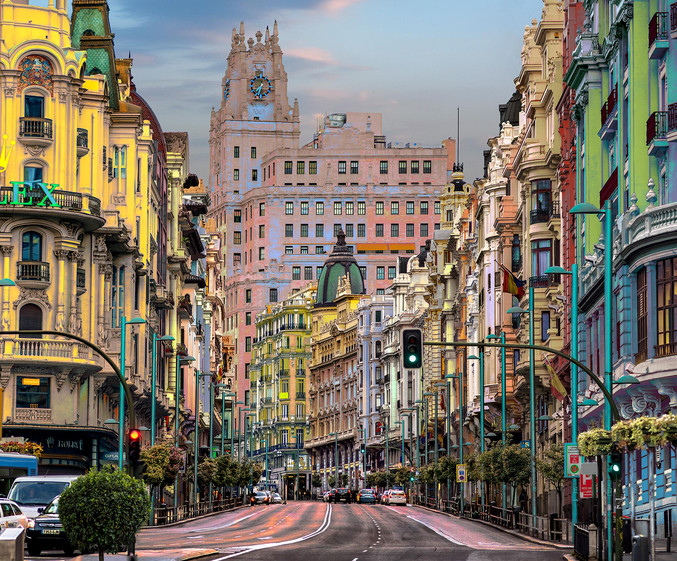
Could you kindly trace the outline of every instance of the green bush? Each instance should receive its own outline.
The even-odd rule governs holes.
[[[81,551],[98,551],[100,561],[104,561],[104,553],[116,553],[127,549],[134,539],[136,533],[149,516],[151,505],[150,498],[142,481],[109,467],[99,471],[93,470],[75,480],[62,494],[59,503],[59,514],[66,534],[70,542]]]

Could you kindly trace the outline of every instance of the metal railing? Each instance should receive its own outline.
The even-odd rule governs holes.
[[[588,525],[575,524],[573,528],[573,533],[574,553],[576,557],[582,561],[587,561],[589,558],[589,534]]]
[[[549,280],[548,275],[540,275],[538,276],[531,276],[529,280],[529,284],[535,288],[547,288],[549,285]]]
[[[231,498],[218,501],[204,501],[172,508],[161,505],[154,509],[152,515],[152,526],[160,526],[191,519],[211,513],[220,512],[233,509],[243,504],[242,499]]]
[[[541,207],[530,211],[530,224],[547,223],[551,216],[551,210],[552,202],[546,206]]]
[[[669,40],[668,25],[668,12],[656,12],[650,21],[649,26],[649,48],[658,40]]]
[[[77,130],[76,147],[82,149],[88,149],[88,131],[82,128],[78,128]]]
[[[20,137],[31,138],[39,138],[52,139],[53,133],[52,120],[50,119],[38,117],[20,117],[20,128],[19,133]]]
[[[668,111],[657,111],[652,113],[647,121],[646,136],[646,144],[648,145],[657,140],[665,140],[668,130]]]
[[[616,85],[611,91],[608,97],[606,102],[602,105],[601,112],[601,124],[604,125],[607,121],[609,117],[613,112],[616,107],[618,98],[618,86]]]
[[[50,264],[46,262],[30,261],[21,261],[17,263],[17,281],[33,281],[50,282]]]
[[[50,208],[50,202],[42,203],[45,198],[45,192],[40,188],[36,188],[32,183],[25,183],[26,193],[19,191],[16,198],[14,196],[14,187],[0,187],[0,203],[7,205],[15,205],[25,207],[29,207]],[[87,199],[89,203],[89,213],[94,216],[100,216],[100,199],[79,193],[60,190],[52,190],[51,195],[60,209],[79,212],[83,212],[83,198]]]
[[[673,131],[677,130],[677,103],[673,103],[668,106],[668,131],[672,132]],[[673,5],[673,6],[677,6],[677,3]],[[676,18],[677,20],[677,15]]]
[[[671,22],[670,26],[671,32],[677,32],[677,2],[673,2],[670,7],[670,18]]]
[[[522,267],[522,257],[520,254],[520,257],[516,259],[514,258],[510,261],[512,261],[511,266],[511,271],[515,273],[520,271]]]

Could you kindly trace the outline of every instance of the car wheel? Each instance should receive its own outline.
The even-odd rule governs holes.
[[[29,555],[34,556],[39,556],[41,553],[41,548],[33,544],[29,544],[28,546],[27,544],[27,548]]]

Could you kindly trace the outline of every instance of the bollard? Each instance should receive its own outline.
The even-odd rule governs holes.
[[[588,539],[589,537],[588,546],[588,561],[593,561],[597,560],[598,556],[598,539],[599,535],[597,526],[595,524],[591,524],[588,528]]]
[[[649,540],[647,536],[641,535],[635,535],[632,539],[632,561],[649,561]]]
[[[4,561],[24,561],[24,546],[25,532],[23,528],[8,528],[0,533],[0,558]]]

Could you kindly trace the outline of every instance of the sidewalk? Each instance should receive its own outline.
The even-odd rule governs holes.
[[[667,540],[664,538],[656,538],[655,542],[656,544],[656,556],[654,561],[677,561],[677,551],[676,544],[672,543],[671,546],[671,552],[667,552]],[[566,561],[578,561],[571,552],[570,554],[564,554],[563,557]],[[623,561],[632,561],[632,553],[625,553],[623,556]]]
[[[219,553],[216,549],[192,548],[186,548],[184,549],[171,551],[163,550],[144,550],[137,552],[136,557],[119,554],[115,555],[107,554],[105,556],[106,561],[129,561],[133,559],[138,559],[152,561],[185,561],[197,559]],[[98,553],[79,556],[72,558],[72,561],[99,561]]]

